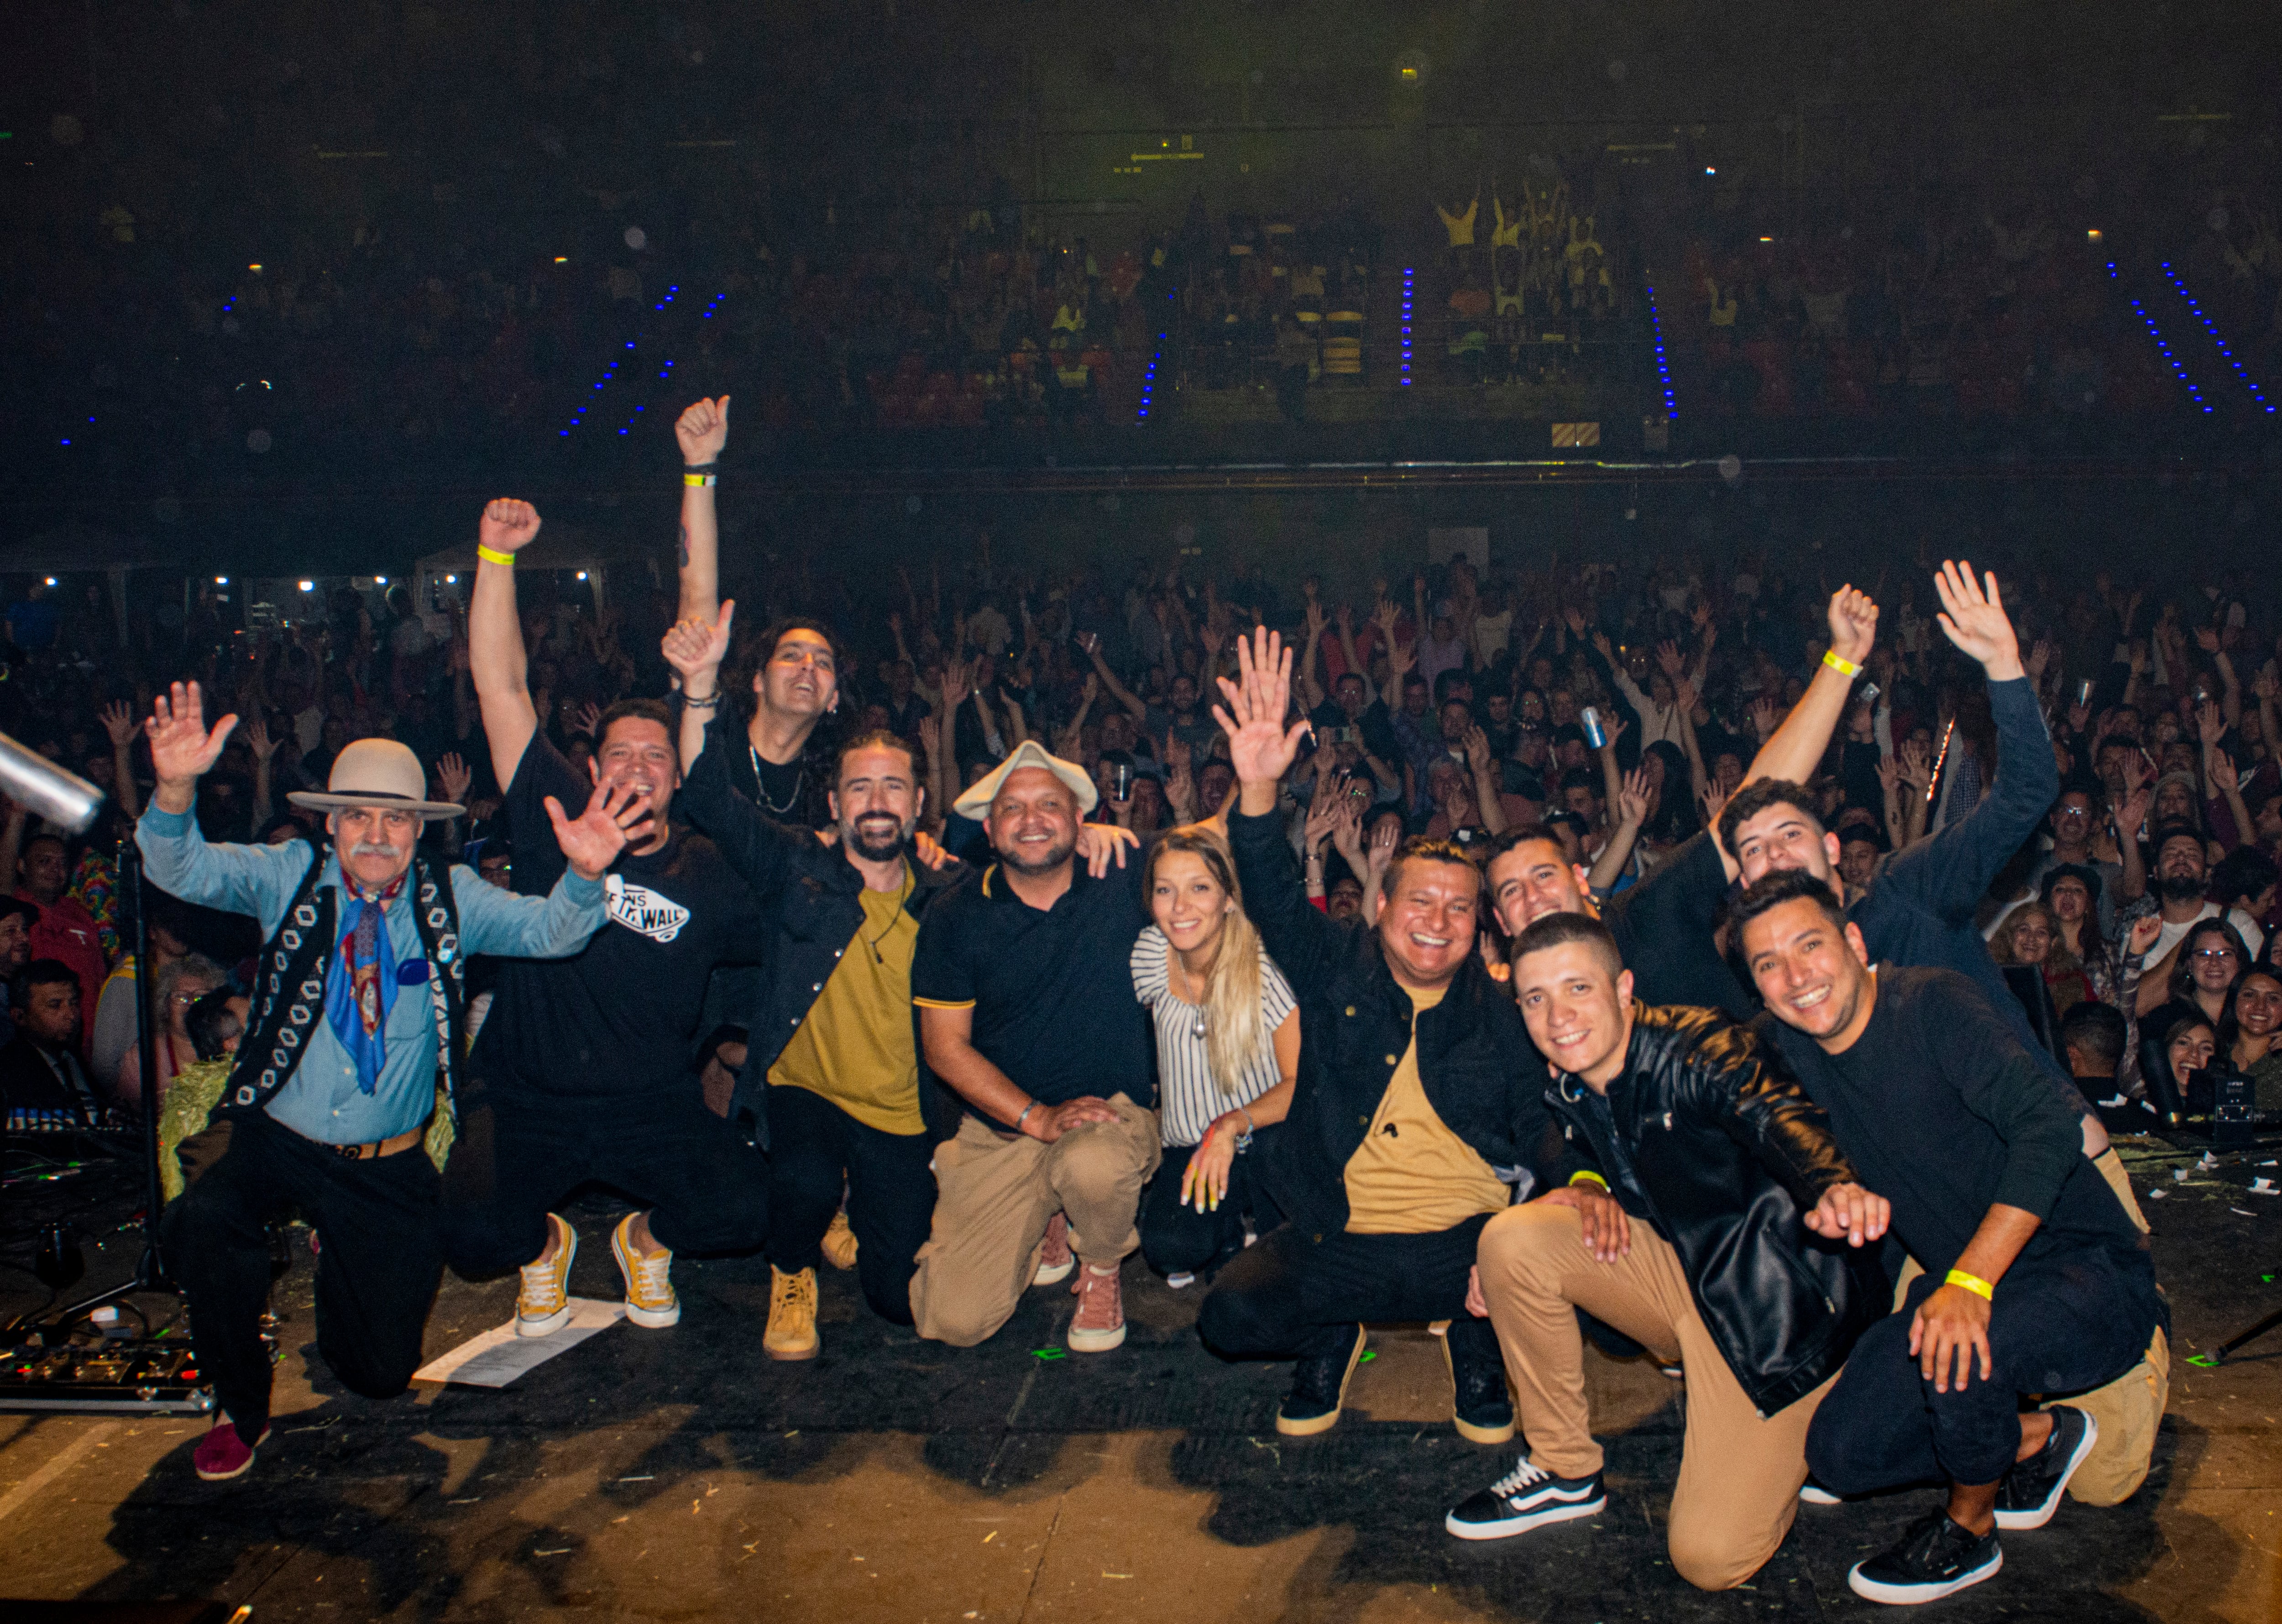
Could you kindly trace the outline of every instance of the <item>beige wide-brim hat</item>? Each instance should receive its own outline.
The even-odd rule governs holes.
[[[386,738],[368,738],[352,742],[343,748],[332,764],[327,792],[295,791],[287,797],[293,805],[328,812],[361,807],[381,807],[405,811],[424,818],[448,819],[464,815],[463,805],[425,800],[426,778],[414,752],[403,743]]]
[[[974,821],[985,820],[990,805],[1008,776],[1015,771],[1033,766],[1051,773],[1070,789],[1077,800],[1081,815],[1093,811],[1099,796],[1093,781],[1079,765],[1055,757],[1035,740],[1024,740],[992,771],[956,797],[952,810]]]

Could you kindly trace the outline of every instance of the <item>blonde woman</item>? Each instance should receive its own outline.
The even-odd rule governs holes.
[[[1245,914],[1230,855],[1222,835],[1207,825],[1191,825],[1168,832],[1152,848],[1142,885],[1153,922],[1143,929],[1132,952],[1131,972],[1137,997],[1152,1013],[1157,1041],[1163,1161],[1144,1195],[1139,1224],[1143,1255],[1177,1288],[1214,1271],[1243,1247],[1245,1215],[1255,1214],[1255,1232],[1267,1231],[1282,1216],[1253,1178],[1246,1152],[1255,1131],[1285,1120],[1293,1091],[1300,1045],[1296,999]]]

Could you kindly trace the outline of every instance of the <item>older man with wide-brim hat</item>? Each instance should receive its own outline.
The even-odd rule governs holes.
[[[258,918],[266,936],[252,987],[252,1014],[220,1108],[179,1150],[187,1188],[167,1208],[161,1231],[169,1270],[187,1296],[198,1362],[214,1386],[221,1415],[192,1458],[199,1477],[216,1480],[244,1472],[267,1432],[272,1369],[259,1331],[270,1283],[266,1222],[297,1207],[323,1237],[314,1290],[318,1350],[345,1387],[373,1398],[403,1392],[420,1361],[423,1323],[441,1276],[438,1170],[418,1150],[432,1114],[448,1104],[465,1048],[462,976],[469,955],[556,958],[577,952],[604,921],[602,875],[645,816],[628,791],[595,795],[575,820],[554,799],[545,804],[570,868],[547,897],[516,897],[417,850],[425,820],[457,815],[460,807],[428,798],[417,758],[395,740],[360,739],[340,751],[325,792],[295,793],[295,804],[324,811],[334,849],[207,843],[192,815],[198,779],[212,768],[237,719],[206,727],[195,682],[159,696],[146,729],[158,784],[136,833],[151,882],[173,897]]]

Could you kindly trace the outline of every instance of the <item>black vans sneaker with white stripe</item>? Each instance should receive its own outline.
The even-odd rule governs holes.
[[[1995,1512],[1997,1527],[2006,1530],[2039,1529],[2050,1520],[2072,1475],[2095,1445],[2099,1437],[2097,1421],[2090,1413],[2072,1406],[2056,1405],[2050,1411],[2054,1424],[2045,1444],[2038,1452],[2015,1464],[1999,1486]]]
[[[1480,1541],[1507,1537],[1559,1522],[1592,1517],[1605,1509],[1606,1502],[1602,1476],[1598,1471],[1580,1480],[1557,1477],[1524,1459],[1515,1471],[1469,1498],[1446,1515],[1446,1530],[1458,1538]]]
[[[1935,1510],[1912,1524],[1895,1545],[1855,1566],[1848,1575],[1851,1589],[1867,1599],[1891,1605],[1917,1605],[1942,1599],[1995,1575],[2004,1563],[1996,1529],[1979,1536],[1951,1519],[1944,1510]]]

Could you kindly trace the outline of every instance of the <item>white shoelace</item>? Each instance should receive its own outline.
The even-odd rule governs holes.
[[[524,1266],[520,1271],[523,1298],[529,1307],[541,1311],[551,1312],[560,1308],[565,1300],[565,1280],[556,1278],[556,1267],[560,1255],[559,1252],[556,1259],[544,1261]]]
[[[653,1255],[633,1255],[637,1284],[636,1288],[639,1298],[663,1302],[671,1298],[670,1272],[671,1253],[666,1252]]]
[[[1493,1485],[1491,1494],[1501,1498],[1510,1498],[1520,1491],[1550,1480],[1551,1473],[1536,1466],[1525,1458],[1514,1471]]]

